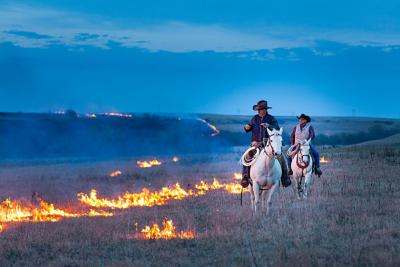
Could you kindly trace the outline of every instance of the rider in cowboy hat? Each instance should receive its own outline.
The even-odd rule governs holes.
[[[315,132],[313,126],[309,123],[311,122],[311,118],[304,114],[302,114],[296,118],[299,120],[299,124],[295,126],[293,130],[291,136],[291,146],[296,145],[304,141],[309,139],[313,140],[315,137]],[[318,152],[316,148],[313,144],[310,143],[310,146],[313,156],[315,160],[315,172],[318,176],[322,175],[322,172],[320,168],[320,158]],[[293,175],[293,171],[291,170],[291,166],[292,158],[288,156],[289,175]]]
[[[279,125],[276,119],[272,115],[268,114],[268,109],[272,109],[268,105],[267,101],[261,99],[257,104],[253,106],[253,110],[259,113],[253,117],[249,123],[244,126],[245,133],[252,132],[252,141],[251,145],[256,146],[263,142],[263,138],[269,137],[266,128],[273,128],[279,130]],[[282,168],[282,178],[281,176],[282,185],[285,187],[289,186],[291,183],[288,173],[287,164],[284,156],[281,155],[278,159]],[[250,167],[243,166],[243,169],[241,185],[246,188],[250,182]]]

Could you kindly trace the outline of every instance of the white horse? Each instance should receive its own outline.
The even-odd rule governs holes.
[[[240,162],[246,166],[251,166],[250,173],[251,181],[250,185],[251,201],[252,209],[256,215],[259,209],[260,204],[263,211],[264,211],[268,214],[271,204],[271,200],[274,193],[279,184],[282,173],[282,170],[280,164],[276,158],[282,155],[282,135],[283,129],[277,130],[275,129],[271,130],[267,129],[269,137],[266,142],[264,148],[257,148],[257,154],[253,161],[247,163],[244,161],[244,157],[249,150],[256,149],[251,147],[243,156]],[[267,205],[265,209],[265,197]]]
[[[292,183],[294,192],[298,199],[304,198],[304,199],[308,197],[308,191],[313,181],[313,159],[311,155],[311,151],[310,144],[311,140],[307,140],[297,145],[300,146],[293,149],[295,154],[292,161],[291,166],[293,173],[293,179]]]

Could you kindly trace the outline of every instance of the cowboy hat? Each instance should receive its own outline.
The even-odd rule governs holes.
[[[271,109],[271,107],[269,107],[267,101],[265,100],[261,100],[255,105],[253,105],[253,110],[256,111],[264,109]]]
[[[308,123],[311,122],[311,117],[304,114],[299,115],[301,116],[297,116],[297,119],[305,119]]]

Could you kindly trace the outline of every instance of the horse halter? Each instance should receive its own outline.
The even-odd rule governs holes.
[[[310,162],[310,155],[311,157],[310,153],[306,155],[303,154],[302,151],[301,147],[304,146],[300,144],[299,150],[298,153],[299,153],[301,157],[301,161],[300,163],[300,158],[298,155],[297,160],[297,166],[302,169],[304,169],[308,167]],[[307,161],[304,160],[304,157],[308,158],[307,159]],[[303,163],[305,164],[302,164]]]
[[[271,136],[280,136],[280,134],[273,134],[269,136],[266,143],[265,144],[264,148],[264,152],[269,158],[273,158],[277,159],[278,157],[279,156],[275,155],[275,151],[272,145]],[[271,147],[272,152],[271,156],[270,153],[269,155],[266,149],[267,147]]]

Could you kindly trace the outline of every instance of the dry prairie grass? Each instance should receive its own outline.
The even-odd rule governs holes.
[[[134,208],[118,212],[117,216],[106,218],[88,218],[70,219],[55,223],[19,224],[0,234],[0,266],[202,266],[206,265],[223,266],[376,266],[400,266],[400,211],[400,187],[399,182],[400,146],[374,144],[366,146],[324,150],[323,153],[331,162],[323,166],[324,176],[316,179],[309,199],[305,201],[296,201],[291,189],[280,189],[275,196],[271,213],[267,216],[253,217],[248,207],[249,196],[245,195],[245,205],[240,207],[239,196],[219,191],[210,192],[206,196],[171,202],[165,206],[146,208]],[[16,198],[34,190],[44,192],[46,198],[62,203],[66,201],[75,202],[74,193],[96,187],[103,195],[115,195],[126,190],[136,190],[142,186],[150,184],[154,187],[178,180],[189,184],[195,179],[214,176],[226,178],[239,169],[236,164],[237,154],[232,155],[185,159],[178,165],[168,165],[152,170],[134,170],[125,162],[74,165],[23,167],[7,167],[0,172],[2,179],[0,184],[2,191]],[[194,240],[134,240],[135,222],[140,227],[154,223],[160,223],[164,217],[172,218],[179,230],[193,229],[197,235]],[[125,169],[123,176],[116,180],[105,177],[112,167]]]

